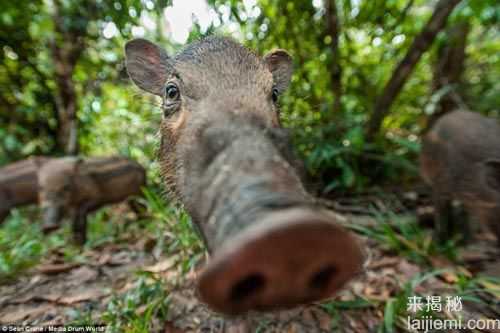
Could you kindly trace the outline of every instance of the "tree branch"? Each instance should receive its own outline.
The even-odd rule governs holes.
[[[341,67],[339,63],[339,48],[340,26],[338,11],[335,0],[325,0],[325,11],[326,35],[329,35],[332,39],[330,48],[331,50],[331,60],[330,73],[331,89],[334,97],[333,112],[336,114],[341,112],[342,84],[341,80],[342,78],[342,74]]]
[[[389,112],[391,106],[403,87],[422,55],[429,49],[438,33],[445,27],[447,19],[460,0],[440,0],[437,4],[433,14],[422,31],[417,35],[405,56],[397,66],[392,75],[375,104],[372,115],[368,123],[366,132],[368,140],[372,140],[379,132],[382,122]]]

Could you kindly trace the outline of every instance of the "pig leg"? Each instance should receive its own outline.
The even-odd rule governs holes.
[[[461,243],[466,244],[470,243],[473,239],[473,232],[471,227],[470,220],[471,215],[468,213],[468,209],[462,205],[458,206],[460,207],[455,207],[454,211],[453,220],[453,228],[452,232],[456,235],[460,235],[461,239],[460,238]]]
[[[435,232],[436,238],[440,243],[444,243],[450,239],[452,235],[453,231],[452,224],[452,208],[451,201],[449,197],[440,193],[436,192],[434,193],[435,215]]]
[[[87,236],[87,214],[97,206],[93,203],[90,202],[83,205],[78,209],[74,219],[73,220],[72,227],[73,235],[75,243],[81,246],[85,244]]]

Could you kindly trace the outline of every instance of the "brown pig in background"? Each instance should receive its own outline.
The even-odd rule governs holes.
[[[0,224],[6,218],[12,208],[24,205],[33,204],[37,203],[38,197],[38,193],[37,174],[40,167],[50,159],[38,156],[34,156],[23,160],[19,161],[0,168]]]
[[[420,160],[422,176],[427,183],[432,186],[436,213],[436,226],[437,236],[440,241],[447,241],[459,228],[463,237],[467,238],[470,231],[467,224],[458,225],[456,220],[452,222],[451,201],[458,200],[463,203],[471,218],[487,225],[494,231],[500,245],[500,125],[497,120],[488,118],[474,112],[456,111],[447,114],[438,120],[424,138]]]
[[[110,157],[81,159],[76,157],[64,157],[66,158],[51,159],[40,168],[38,176],[39,198],[43,212],[44,230],[54,229],[58,227],[63,216],[68,214],[71,218],[74,236],[77,243],[82,244],[86,242],[86,232],[87,214],[107,204],[117,203],[126,199],[130,196],[141,194],[141,187],[145,185],[145,171],[138,163],[122,157]]]
[[[137,86],[162,98],[162,109],[160,162],[167,189],[184,205],[203,237],[212,257],[198,280],[199,296],[214,309],[229,314],[288,307],[329,297],[362,269],[362,253],[355,238],[337,224],[334,217],[318,208],[301,183],[287,134],[280,126],[278,100],[289,84],[292,73],[292,59],[285,50],[275,50],[261,57],[231,39],[220,37],[210,37],[190,44],[177,55],[169,56],[163,48],[143,39],[134,40],[126,44],[126,64],[129,75]]]

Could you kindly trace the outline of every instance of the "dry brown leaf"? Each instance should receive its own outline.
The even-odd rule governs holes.
[[[109,295],[110,292],[108,291],[96,289],[88,289],[81,292],[73,294],[74,295],[60,297],[56,302],[60,304],[69,305],[80,302],[90,300],[96,300],[108,295]]]
[[[185,311],[189,312],[199,303],[196,299],[191,297],[187,297],[179,293],[174,293],[176,294],[172,294],[172,299],[178,307],[185,309]]]
[[[107,265],[116,266],[127,264],[131,262],[131,253],[126,251],[122,251],[112,255],[110,260],[107,263]]]
[[[171,322],[166,322],[165,325],[164,329],[164,333],[186,333],[186,331],[185,331],[174,326],[175,325]]]
[[[135,248],[136,248],[141,251],[143,251],[149,253],[153,251],[157,244],[157,240],[156,238],[148,237],[147,238],[141,239],[135,244]]]
[[[166,271],[175,266],[176,263],[178,259],[177,255],[172,257],[168,258],[158,262],[156,264],[142,268],[144,269],[142,270],[153,273],[158,273]]]
[[[395,266],[401,260],[400,258],[392,257],[383,257],[379,260],[373,261],[368,267],[368,269],[374,270],[378,270],[377,269],[389,266]]]
[[[95,270],[87,266],[83,266],[79,268],[72,270],[68,279],[78,284],[82,284],[89,281],[94,280],[98,277],[98,272]]]
[[[459,258],[464,262],[469,263],[476,263],[476,262],[488,260],[491,256],[486,251],[479,249],[473,249],[475,250],[468,249],[467,251],[463,251],[459,254]]]
[[[409,280],[421,272],[421,268],[418,266],[414,264],[410,263],[406,260],[404,259],[400,259],[398,266],[397,271],[401,273],[405,279],[405,280]]]
[[[149,304],[144,304],[140,306],[135,310],[135,314],[139,316],[143,315],[145,313],[149,306]]]
[[[246,322],[242,320],[237,320],[239,321],[230,322],[226,323],[225,330],[224,328],[224,333],[246,333],[250,332],[250,328]]]
[[[91,289],[81,293],[65,297],[61,297],[58,301],[58,303],[69,305],[76,303],[83,302],[81,301],[94,300],[99,299],[108,295],[109,295],[109,292],[95,289]]]
[[[311,309],[306,308],[302,313],[302,318],[306,321],[313,322],[314,320],[314,316]]]
[[[452,262],[445,258],[440,256],[430,256],[429,259],[433,267],[440,269],[445,268],[452,267],[454,266]]]
[[[100,256],[97,262],[97,265],[101,266],[104,265],[109,264],[107,263],[111,261],[111,254],[109,253],[104,253],[104,254]]]
[[[332,319],[330,315],[325,312],[318,309],[317,308],[314,312],[314,316],[316,317],[318,324],[319,328],[325,331],[330,331],[331,329],[332,323]]]
[[[454,273],[450,272],[442,272],[444,273],[440,274],[443,279],[446,283],[453,284],[457,283],[459,280],[458,276]]]
[[[55,263],[57,264],[43,264],[38,266],[37,268],[38,272],[49,275],[62,273],[65,272],[72,270],[74,268],[79,266],[79,264],[75,263],[59,263],[61,264]]]
[[[306,332],[296,323],[292,323],[289,327],[288,331],[286,332],[291,333],[299,333]]]
[[[37,301],[41,301],[56,302],[61,298],[61,294],[48,294],[46,295],[35,295],[32,299],[32,300]]]
[[[54,309],[52,305],[39,305],[32,308],[20,307],[9,313],[3,315],[0,319],[0,323],[5,324],[14,324],[19,323],[28,318],[37,317],[41,315],[46,313],[51,310]]]

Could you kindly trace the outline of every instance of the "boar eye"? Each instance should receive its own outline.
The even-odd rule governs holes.
[[[176,100],[178,99],[180,95],[178,87],[173,83],[169,83],[165,88],[165,97],[169,100]]]
[[[278,100],[279,94],[279,92],[277,88],[273,88],[272,93],[272,100],[275,104]]]

